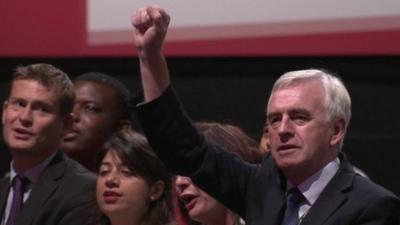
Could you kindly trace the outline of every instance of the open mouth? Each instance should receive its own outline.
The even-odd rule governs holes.
[[[67,141],[72,141],[79,137],[81,132],[79,131],[81,130],[74,126],[64,135],[63,140],[64,141],[69,142]]]
[[[183,202],[187,210],[191,210],[195,205],[197,196],[189,194],[182,194],[180,197],[180,198]]]
[[[67,141],[72,141],[76,139],[78,136],[79,138],[79,133],[75,132],[71,132],[67,133],[64,137],[63,140],[69,142]]]

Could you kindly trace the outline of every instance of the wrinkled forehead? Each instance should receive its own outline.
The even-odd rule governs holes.
[[[55,88],[48,87],[41,83],[40,81],[32,79],[18,79],[12,81],[10,89],[8,98],[15,97],[19,97],[36,99],[50,103],[55,104],[60,110],[61,106],[61,96],[60,92]],[[28,88],[30,86],[33,88]]]
[[[325,89],[321,80],[317,79],[300,79],[294,80],[288,83],[283,83],[279,85],[274,86],[271,92],[268,103],[267,110],[268,112],[270,104],[273,100],[275,101],[285,95],[293,95],[300,96],[304,98],[316,98],[324,104],[326,100],[325,95]],[[306,100],[308,99],[303,99]]]
[[[31,79],[16,79],[11,82],[9,94],[10,92],[10,94],[18,90],[19,92],[21,88],[23,89],[24,93],[29,95],[31,93],[25,93],[29,90],[26,89],[27,86],[33,86],[37,87],[35,89],[39,90],[39,89],[44,92],[51,94],[53,96],[57,96],[59,95],[57,89],[46,85],[39,80]]]
[[[302,86],[309,86],[322,87],[323,89],[323,82],[321,77],[297,77],[297,78],[277,80],[272,89],[271,94],[276,91],[281,89],[285,89],[293,87]]]
[[[92,81],[80,80],[74,83],[74,87],[76,98],[90,99],[109,104],[116,102],[119,98],[116,92],[111,86],[101,83]]]
[[[44,82],[39,79],[20,78],[16,78],[11,82],[10,89],[10,94],[15,88],[15,86],[23,82],[27,84],[32,84],[36,85],[41,88],[47,91],[47,92],[51,92],[53,95],[58,96],[60,95],[60,90],[59,90],[53,85],[50,84],[52,83]]]

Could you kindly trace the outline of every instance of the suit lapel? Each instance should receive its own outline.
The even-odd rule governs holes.
[[[4,178],[0,181],[0,215],[0,220],[2,219],[7,202],[7,199],[10,187],[10,182],[8,177]]]
[[[347,195],[348,191],[352,188],[353,183],[354,175],[351,164],[342,156],[342,161],[339,169],[336,174],[324,189],[310,210],[305,217],[301,224],[304,225],[318,224],[322,224],[342,206],[348,199]]]
[[[282,219],[285,208],[285,199],[286,179],[283,175],[277,168],[273,161],[267,166],[274,165],[268,168],[264,168],[261,170],[268,171],[272,170],[272,176],[271,180],[263,177],[262,181],[270,182],[270,184],[263,183],[260,187],[265,187],[269,186],[268,191],[262,189],[259,191],[266,193],[267,197],[264,197],[263,203],[256,208],[262,209],[260,220],[255,223],[257,224],[270,225],[274,225],[281,224]],[[264,208],[265,206],[269,206],[268,208]],[[277,185],[270,185],[275,184]]]
[[[272,225],[281,224],[282,219],[284,211],[285,211],[285,193],[280,190],[275,190],[271,192],[271,196],[264,201],[268,201],[268,203],[264,203],[264,205],[272,205],[268,209],[264,209],[264,212],[263,221],[270,221],[267,223],[263,223],[265,224],[270,224]]]
[[[62,178],[64,174],[66,164],[62,152],[58,152],[49,164],[43,171],[38,181],[33,188],[31,193],[28,199],[25,203],[21,211],[20,216],[17,221],[17,225],[22,225],[31,224],[34,217],[38,215],[42,209],[42,207],[52,196],[56,192],[59,187],[60,178]]]

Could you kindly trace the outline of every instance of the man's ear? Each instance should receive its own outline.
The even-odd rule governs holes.
[[[164,193],[165,187],[165,183],[163,181],[159,180],[152,185],[150,189],[149,196],[150,202],[152,202],[160,198],[160,196]]]
[[[126,131],[131,129],[131,124],[129,120],[120,120],[118,126],[118,131]]]
[[[334,121],[332,127],[332,135],[330,141],[330,145],[333,146],[339,144],[343,140],[346,130],[346,123],[344,119],[342,118],[341,118]]]

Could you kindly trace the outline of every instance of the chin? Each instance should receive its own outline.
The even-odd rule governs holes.
[[[202,210],[194,210],[191,214],[189,211],[189,217],[194,220],[198,222],[204,223],[202,222],[204,222],[204,218],[207,218],[209,214],[209,212],[206,212]]]
[[[114,205],[104,205],[101,207],[101,211],[105,214],[110,215],[114,215],[112,214],[124,212],[125,208],[120,206],[121,205],[112,204]]]
[[[64,152],[73,154],[74,153],[78,153],[82,152],[84,148],[82,148],[83,146],[78,143],[74,141],[75,142],[64,142],[61,144],[61,148]]]
[[[61,145],[61,149],[65,152],[68,153],[72,153],[79,152],[79,150],[75,148],[74,147],[69,145],[63,145],[65,144]]]
[[[297,160],[293,159],[281,159],[277,162],[277,166],[281,169],[287,169],[296,168],[299,164]]]
[[[199,215],[197,211],[192,209],[192,210],[188,212],[189,217],[192,219],[196,220],[197,221],[199,217]]]
[[[9,149],[10,149],[14,152],[31,152],[33,148],[33,145],[31,144],[10,144],[8,145]]]

